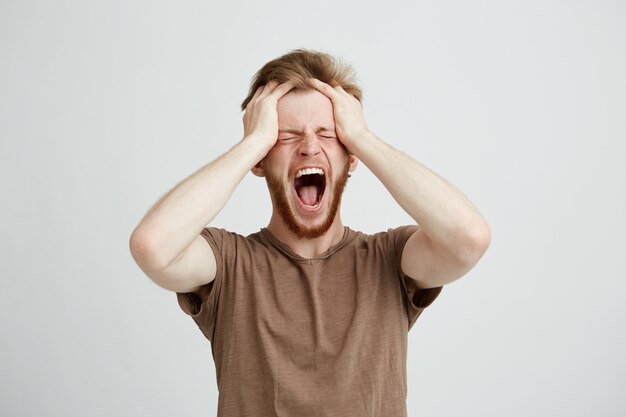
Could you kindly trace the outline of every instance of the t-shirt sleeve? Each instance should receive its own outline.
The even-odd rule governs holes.
[[[228,233],[223,229],[206,227],[202,230],[201,234],[210,246],[214,253],[216,264],[216,274],[214,280],[201,286],[196,292],[176,293],[179,306],[187,315],[191,316],[207,339],[211,341],[213,336],[217,311],[217,303],[224,278],[224,258],[225,246],[228,246]]]
[[[393,246],[397,273],[403,289],[407,303],[408,327],[407,331],[411,329],[419,316],[420,316],[424,309],[431,305],[434,300],[438,297],[443,287],[441,286],[430,288],[424,288],[418,287],[416,281],[403,273],[401,266],[402,253],[406,243],[412,234],[420,228],[416,225],[409,225],[387,230],[389,234]]]

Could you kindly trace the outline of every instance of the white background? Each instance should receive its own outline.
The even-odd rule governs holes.
[[[447,287],[409,332],[408,403],[409,416],[626,416],[626,310],[625,237],[626,229],[626,3],[618,1],[494,1],[276,2],[118,1],[1,1],[0,6],[0,210],[0,416],[213,416],[218,396],[210,345],[192,320],[179,309],[175,294],[158,287],[141,272],[130,255],[128,239],[143,215],[162,195],[188,175],[228,150],[242,135],[240,107],[251,77],[265,62],[299,46],[339,55],[356,68],[363,91],[366,118],[372,132],[452,182],[473,202],[492,228],[491,247],[472,271]],[[371,233],[412,221],[362,163],[347,186],[342,213],[345,225]],[[264,180],[248,175],[213,224],[247,235],[268,224],[271,207]]]

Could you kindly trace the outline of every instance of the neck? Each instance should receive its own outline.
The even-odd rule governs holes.
[[[344,233],[344,227],[338,211],[330,228],[321,236],[312,239],[299,237],[288,228],[280,216],[274,212],[267,228],[274,236],[287,246],[296,254],[304,258],[308,259],[320,256],[333,246],[340,242]]]

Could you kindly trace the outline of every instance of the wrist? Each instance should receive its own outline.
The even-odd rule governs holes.
[[[381,140],[376,136],[369,130],[365,130],[352,136],[353,137],[348,144],[344,144],[350,153],[354,154],[356,156],[361,159],[361,154],[371,152],[372,146],[374,146]]]
[[[256,136],[252,135],[246,135],[241,139],[237,145],[238,148],[240,148],[247,153],[251,155],[257,156],[262,154],[265,152],[266,148],[260,140]]]
[[[266,136],[261,135],[253,133],[250,133],[242,138],[240,144],[244,145],[249,152],[254,155],[258,157],[257,162],[265,157],[265,156],[274,145],[277,139],[270,139]]]

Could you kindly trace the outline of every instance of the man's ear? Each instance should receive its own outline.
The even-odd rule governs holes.
[[[349,173],[351,173],[355,170],[357,166],[359,161],[357,157],[355,155],[351,154],[349,154]]]
[[[265,174],[263,166],[263,160],[260,160],[251,170],[251,172],[256,176],[261,177],[265,177]]]

